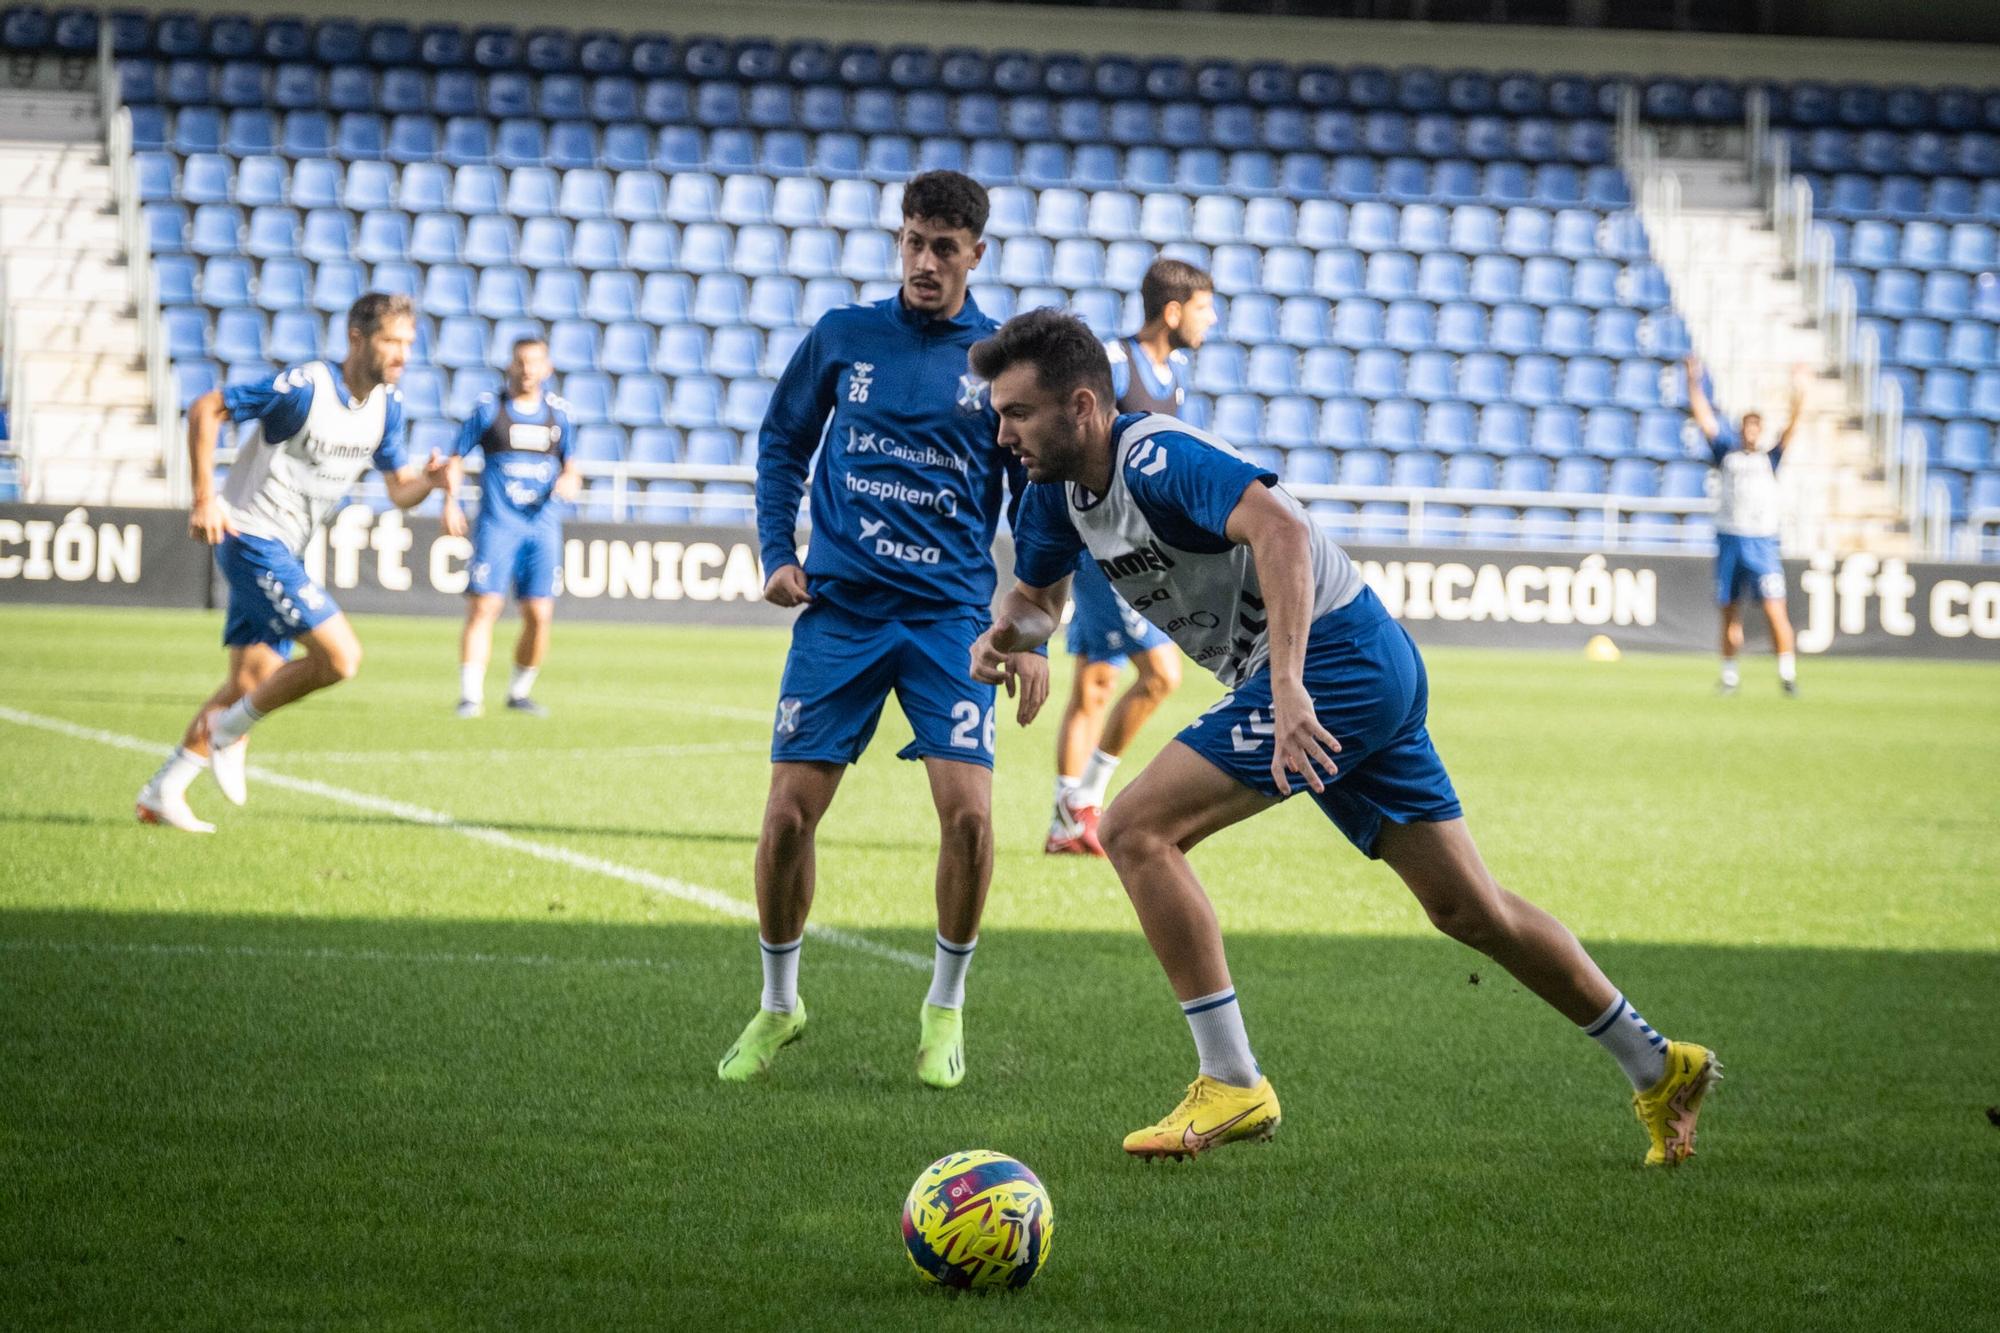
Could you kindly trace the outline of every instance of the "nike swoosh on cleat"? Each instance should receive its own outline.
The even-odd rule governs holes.
[[[1262,1109],[1263,1103],[1260,1102],[1207,1131],[1197,1131],[1192,1121],[1185,1127],[1182,1139],[1182,1146],[1191,1153],[1197,1153],[1211,1146],[1216,1138],[1249,1116]]]

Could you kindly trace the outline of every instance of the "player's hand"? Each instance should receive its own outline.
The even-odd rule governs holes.
[[[219,544],[225,536],[234,534],[238,531],[229,520],[226,509],[218,499],[212,495],[197,498],[190,509],[190,533],[193,538],[211,546]]]
[[[1009,697],[1018,699],[1017,724],[1025,727],[1034,720],[1048,697],[1049,687],[1049,663],[1047,657],[1034,652],[1015,652],[1005,656],[1004,686]]]
[[[1293,793],[1288,773],[1297,773],[1313,793],[1324,792],[1325,778],[1333,778],[1339,770],[1331,755],[1341,749],[1340,743],[1318,722],[1312,699],[1301,684],[1276,685],[1273,698],[1274,752],[1270,771],[1280,793],[1287,796]]]
[[[970,651],[970,671],[974,680],[989,685],[1008,684],[1010,696],[1013,692],[1009,679],[1009,655],[995,645],[996,636],[1009,631],[1010,627],[1003,621],[992,625],[976,639]]]
[[[468,524],[463,511],[455,502],[447,501],[442,512],[442,523],[445,533],[450,536],[461,538],[467,535]]]
[[[802,606],[811,601],[803,568],[796,564],[788,564],[780,567],[770,575],[764,590],[764,599],[773,605],[783,608]]]
[[[559,499],[566,502],[575,502],[582,489],[582,474],[565,470],[559,475],[553,487],[553,493]]]

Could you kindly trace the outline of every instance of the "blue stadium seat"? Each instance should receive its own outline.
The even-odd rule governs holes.
[[[211,350],[217,359],[227,362],[239,362],[277,359],[268,355],[265,346],[268,336],[267,318],[262,312],[249,308],[233,308],[220,311],[216,316]],[[311,347],[309,342],[306,357],[296,359],[310,359]]]
[[[480,268],[470,304],[470,312],[490,320],[517,318],[526,313],[529,303],[527,275],[519,268],[501,266]],[[433,273],[449,269],[432,269]]]
[[[1264,445],[1287,449],[1309,445],[1314,440],[1317,411],[1312,401],[1299,395],[1273,398],[1266,406],[1260,439]]]
[[[1542,314],[1532,307],[1517,303],[1509,303],[1495,307],[1492,313],[1490,345],[1497,350],[1513,355],[1522,355],[1536,350],[1542,343]]]
[[[1431,346],[1435,339],[1435,311],[1429,303],[1411,300],[1400,300],[1388,304],[1382,340],[1390,347],[1406,351],[1415,351]]]
[[[421,302],[424,312],[434,316],[455,316],[469,314],[474,309],[474,278],[472,270],[458,265],[435,265],[426,272]]]
[[[1340,484],[1347,486],[1383,486],[1389,483],[1389,461],[1387,455],[1375,449],[1350,449],[1340,456]]]
[[[1331,398],[1324,402],[1321,409],[1317,438],[1319,443],[1339,449],[1353,449],[1366,444],[1369,439],[1368,405],[1352,398]]]
[[[1460,361],[1458,379],[1459,397],[1470,402],[1483,405],[1500,403],[1508,397],[1508,365],[1505,359],[1492,353],[1478,352],[1464,356]]]
[[[1462,353],[1479,349],[1487,345],[1486,315],[1484,307],[1468,302],[1451,302],[1437,307],[1435,334],[1436,345],[1448,351]]]
[[[1413,256],[1397,251],[1387,251],[1371,255],[1366,265],[1365,288],[1371,296],[1386,300],[1413,295],[1416,289],[1417,273],[1417,261]]]
[[[1481,254],[1472,261],[1469,295],[1486,305],[1498,305],[1517,300],[1521,295],[1521,263],[1507,255]]]
[[[1459,300],[1469,294],[1469,268],[1465,257],[1454,253],[1435,252],[1421,257],[1418,265],[1416,294],[1424,299],[1436,303]]]
[[[382,210],[362,214],[360,218],[354,250],[355,257],[371,264],[403,261],[411,257],[411,233],[409,217],[401,212]],[[449,259],[418,257],[427,262],[449,262]]]
[[[1355,394],[1376,401],[1398,398],[1403,394],[1404,359],[1400,353],[1385,348],[1367,348],[1356,353],[1353,385]]]
[[[437,337],[432,356],[433,363],[448,370],[459,371],[485,367],[489,330],[485,320],[468,316],[448,316],[440,320]],[[459,378],[455,378],[451,397],[454,415],[467,415],[458,410]]]
[[[559,392],[567,401],[572,422],[580,427],[607,424],[610,418],[611,404],[611,387],[608,377],[600,373],[577,373],[563,376]]]
[[[1384,308],[1381,303],[1363,298],[1341,300],[1334,309],[1331,331],[1331,340],[1348,348],[1372,347],[1380,341],[1384,322]]]
[[[1267,398],[1281,397],[1299,392],[1298,355],[1291,347],[1281,344],[1268,344],[1250,349],[1246,366],[1238,356],[1232,367],[1230,358],[1216,357],[1218,370],[1202,381],[1202,391],[1212,393],[1236,392],[1244,389]],[[1205,353],[1201,360],[1205,363],[1209,358]]]
[[[549,268],[535,272],[533,286],[528,302],[527,312],[538,319],[549,321],[577,320],[581,315],[585,296],[585,278],[579,271],[565,268]]]

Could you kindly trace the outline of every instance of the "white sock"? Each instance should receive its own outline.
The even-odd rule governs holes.
[[[1080,781],[1076,801],[1080,805],[1101,808],[1104,803],[1106,787],[1120,761],[1120,757],[1107,754],[1100,749],[1094,749]]]
[[[211,730],[211,744],[221,748],[226,748],[242,738],[265,715],[252,705],[249,698],[245,696],[229,707],[218,717]]]
[[[483,702],[485,677],[488,664],[482,663],[462,663],[460,669],[461,687],[460,692],[462,700],[476,703]]]
[[[763,975],[761,1006],[764,1010],[779,1013],[791,1013],[797,1006],[797,974],[803,937],[789,943],[774,945],[759,938]]]
[[[1781,681],[1793,683],[1796,679],[1796,656],[1792,651],[1778,654],[1778,671]]]
[[[1739,682],[1737,660],[1733,657],[1722,658],[1720,682],[1726,686],[1735,687]]]
[[[162,795],[171,798],[182,797],[195,777],[208,765],[203,757],[192,754],[184,747],[176,747],[156,773],[152,783]]]
[[[513,668],[509,692],[509,698],[517,700],[528,698],[539,671],[538,667],[517,665]]]
[[[1647,1024],[1640,1014],[1620,994],[1596,1021],[1583,1028],[1586,1033],[1616,1059],[1636,1091],[1643,1091],[1655,1085],[1665,1073],[1667,1041]]]
[[[963,1007],[965,976],[977,944],[977,936],[963,944],[947,941],[940,932],[935,939],[933,978],[926,1003],[951,1010]]]
[[[1261,1072],[1251,1051],[1236,994],[1233,988],[1183,1002],[1182,1007],[1197,1046],[1201,1074],[1235,1087],[1254,1087],[1260,1082]]]

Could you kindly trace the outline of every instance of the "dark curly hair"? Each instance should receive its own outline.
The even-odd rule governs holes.
[[[967,230],[977,239],[981,237],[988,219],[990,206],[987,193],[983,186],[965,174],[949,170],[934,170],[917,175],[908,182],[902,194],[901,206],[903,219],[924,218]]]
[[[1142,279],[1141,292],[1144,319],[1149,322],[1161,318],[1167,304],[1175,302],[1186,303],[1198,292],[1213,290],[1213,280],[1207,272],[1192,264],[1169,258],[1162,258],[1153,262]]]
[[[347,325],[350,331],[358,332],[365,337],[372,337],[381,327],[384,320],[397,317],[415,318],[417,306],[411,296],[395,293],[367,292],[354,302],[347,315]]]
[[[972,348],[969,357],[973,372],[990,382],[1015,364],[1025,362],[1035,366],[1041,387],[1059,397],[1066,397],[1078,387],[1091,388],[1103,410],[1115,410],[1111,368],[1105,349],[1083,321],[1064,311],[1046,307],[1019,314]]]

